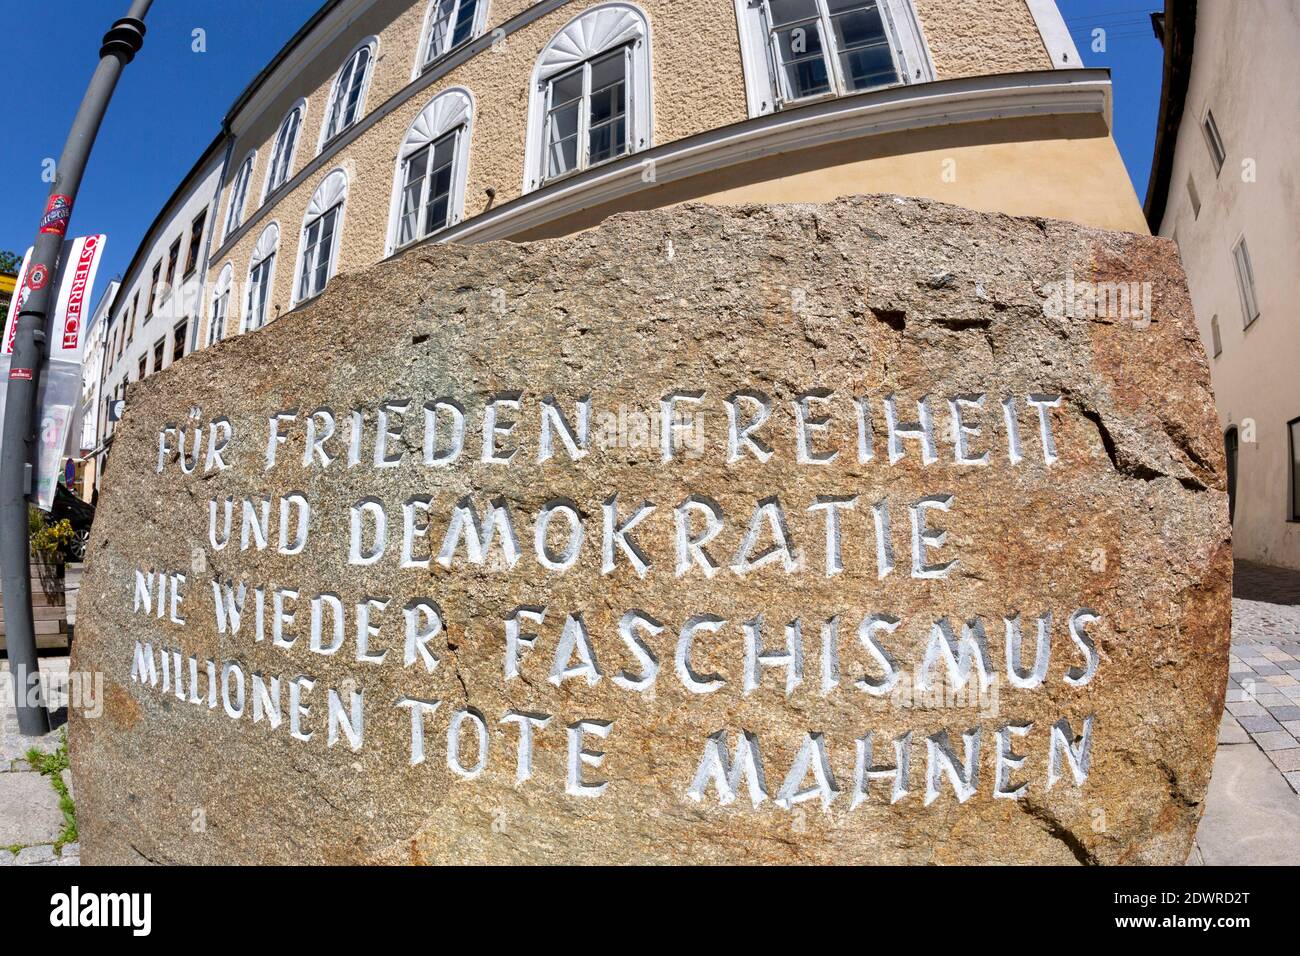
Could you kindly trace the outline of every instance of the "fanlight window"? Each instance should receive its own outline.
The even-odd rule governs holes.
[[[342,170],[334,170],[322,183],[313,195],[304,220],[295,299],[299,302],[317,295],[323,290],[334,271],[337,254],[338,238],[347,188],[347,179]]]
[[[535,71],[529,113],[529,161],[524,190],[534,189],[546,182],[649,147],[651,143],[651,102],[649,28],[642,12],[629,3],[609,3],[585,11],[561,30],[541,53]]]
[[[364,103],[364,95],[373,53],[371,45],[367,44],[355,50],[341,69],[335,81],[323,130],[322,145],[349,128],[362,114]]]
[[[482,31],[481,20],[486,11],[487,0],[431,0],[428,25],[423,51],[422,65],[427,66],[472,39]]]
[[[390,228],[389,251],[425,237],[459,222],[462,217],[473,103],[468,91],[456,87],[442,93],[429,103],[412,124],[400,150],[393,209],[394,227]]]
[[[279,234],[279,226],[272,222],[263,231],[253,252],[250,265],[243,330],[248,331],[259,329],[266,323],[269,300],[271,293]]]
[[[207,344],[211,345],[221,340],[224,336],[226,321],[229,311],[229,304],[233,274],[233,264],[227,263],[220,273],[216,285],[212,302],[212,306],[208,329]]]

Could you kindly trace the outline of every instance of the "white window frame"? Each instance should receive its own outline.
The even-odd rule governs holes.
[[[257,151],[252,149],[245,157],[238,168],[230,187],[223,237],[223,242],[243,224],[249,189]]]
[[[612,2],[589,8],[574,18],[554,35],[537,59],[531,79],[527,133],[527,160],[524,174],[523,193],[533,192],[548,182],[545,136],[548,88],[551,79],[620,46],[631,45],[629,74],[626,78],[628,101],[627,129],[628,149],[623,157],[649,149],[653,144],[652,42],[649,19],[639,7],[632,3]],[[580,162],[577,169],[548,180],[555,181],[576,174],[587,168]]]
[[[240,334],[259,329],[267,325],[267,317],[274,288],[275,269],[278,262],[278,252],[280,233],[279,221],[273,221],[266,226],[260,235],[251,255],[246,279],[244,301],[241,311]],[[270,265],[266,276],[263,315],[262,319],[257,325],[252,325],[251,297],[253,289],[253,275],[262,265],[269,261]]]
[[[421,40],[417,49],[412,80],[456,50],[466,46],[482,35],[486,26],[489,0],[478,0],[474,15],[474,21],[469,36],[461,44],[451,45],[451,38],[454,34],[454,29],[448,32],[446,41],[442,49],[431,56],[427,56],[432,38],[432,30],[435,23],[434,14],[441,0],[430,0],[426,7],[425,15],[420,34]],[[453,24],[459,15],[460,7],[467,0],[455,0],[456,6],[452,19]]]
[[[337,271],[337,262],[344,224],[349,183],[346,172],[341,168],[334,168],[321,182],[313,193],[306,210],[299,233],[299,242],[295,260],[295,268],[291,293],[291,305],[295,306],[316,297],[323,291]],[[299,292],[306,249],[306,237],[309,226],[337,206],[339,211],[335,227],[325,285],[304,296],[299,297]]]
[[[365,105],[374,70],[379,42],[377,37],[370,36],[356,45],[348,54],[334,77],[330,94],[325,104],[320,130],[317,151],[318,155],[329,144],[355,125],[366,115]],[[352,74],[348,69],[354,58],[364,49],[368,50],[368,57],[357,101],[356,113],[351,122],[332,131],[328,129],[334,106],[341,92],[341,85],[346,72],[350,82]]]
[[[306,98],[300,98],[285,115],[273,139],[261,196],[263,204],[269,195],[292,178],[298,148],[303,138],[308,102]],[[273,184],[274,173],[285,129],[295,113],[298,113],[298,122],[293,141],[290,145],[284,179]]]
[[[1243,318],[1243,329],[1247,329],[1257,321],[1262,313],[1258,297],[1258,289],[1247,242],[1244,235],[1239,235],[1232,247],[1232,259],[1237,282]]]
[[[1211,108],[1207,105],[1201,119],[1201,130],[1209,152],[1216,179],[1219,176],[1226,162],[1227,154],[1220,130]]]
[[[411,156],[453,131],[459,130],[453,162],[450,204],[450,226],[458,225],[463,219],[476,102],[471,92],[463,87],[453,87],[438,94],[419,114],[408,129],[398,153],[395,165],[386,248],[386,255],[390,255],[398,249],[416,244],[439,231],[435,230],[399,246],[400,226],[406,162]]]
[[[764,0],[734,0],[741,41],[742,60],[749,116],[754,117],[796,107],[838,95],[832,92],[822,96],[786,101],[780,99],[781,80],[769,39]],[[928,46],[912,0],[878,0],[900,81],[892,86],[932,82],[936,77]],[[828,57],[838,63],[837,51],[832,38],[826,45]],[[846,92],[843,96],[872,91],[863,90]],[[884,90],[890,86],[873,87]]]
[[[226,325],[230,314],[229,304],[232,291],[233,275],[233,262],[227,262],[219,274],[211,301],[206,341],[207,347],[212,345],[224,338]],[[225,312],[218,315],[218,306],[224,296],[225,302]],[[217,329],[218,318],[220,322],[220,330]]]

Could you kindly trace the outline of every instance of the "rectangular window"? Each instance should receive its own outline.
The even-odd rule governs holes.
[[[1260,316],[1252,264],[1244,236],[1233,248],[1233,256],[1243,313],[1243,327],[1248,327]]]
[[[162,370],[165,357],[166,339],[164,336],[156,341],[153,348],[153,368],[155,372]]]
[[[406,163],[399,228],[398,244],[402,245],[451,225],[453,168],[460,130],[455,130],[412,154]]]
[[[551,79],[548,84],[545,143],[547,151],[546,178],[550,179],[618,157],[628,152],[628,83],[631,47],[623,46]]]
[[[230,293],[228,289],[214,299],[212,313],[210,319],[208,338],[208,344],[211,345],[221,340],[224,335],[225,323],[229,305]]]
[[[1220,172],[1226,160],[1226,151],[1214,117],[1212,111],[1207,110],[1205,118],[1202,124],[1202,128],[1211,157],[1216,177]]]
[[[323,290],[329,278],[337,223],[340,207],[335,206],[308,224],[304,232],[304,246],[297,299],[302,301],[316,295]]]
[[[164,301],[170,296],[174,286],[175,275],[178,262],[181,241],[178,237],[169,249],[167,264],[166,281],[162,293]]]
[[[1194,219],[1199,217],[1199,213],[1201,208],[1201,201],[1193,178],[1190,174],[1187,181],[1187,190],[1193,213]]]
[[[188,320],[176,326],[173,332],[172,351],[171,361],[175,362],[184,356],[185,344],[188,328]]]
[[[130,322],[127,334],[129,340],[133,340],[133,338],[139,314],[139,307],[140,291],[137,289],[133,297],[130,316]]]
[[[1300,417],[1288,422],[1289,444],[1290,453],[1289,458],[1289,503],[1290,521],[1300,521]]]
[[[878,0],[765,0],[763,11],[766,17],[770,49],[776,67],[779,99],[791,102],[829,94],[841,95],[898,83],[901,79],[891,39]]]
[[[1222,352],[1222,345],[1218,314],[1212,316],[1210,325],[1213,351],[1212,356],[1217,358]]]
[[[478,0],[437,0],[431,14],[432,20],[425,49],[424,65],[427,65],[472,39]]]
[[[161,261],[153,267],[152,276],[147,299],[148,310],[146,318],[150,317],[153,315],[157,305],[156,299],[161,275],[162,265]]]
[[[203,230],[205,223],[207,210],[205,209],[192,221],[184,271],[184,275],[188,277],[195,269],[197,265],[203,237]]]
[[[273,252],[256,265],[250,272],[245,323],[245,330],[255,330],[265,325],[270,291],[270,283],[275,256]]]
[[[147,374],[147,366],[148,356],[146,354],[140,356],[138,364],[138,381],[143,381]]]

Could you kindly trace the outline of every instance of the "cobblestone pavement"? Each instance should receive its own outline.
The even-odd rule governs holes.
[[[12,704],[6,699],[0,719],[0,865],[78,865],[79,845],[73,842],[57,848],[56,843],[65,825],[58,794],[48,778],[32,769],[25,758],[31,747],[52,754],[61,744],[61,728],[39,738],[22,737],[18,732],[16,717]],[[53,690],[46,703],[53,709],[56,723],[61,722],[66,711],[66,697],[58,692],[59,687],[66,687],[68,664],[68,657],[44,657],[40,659],[41,673]],[[8,682],[9,661],[0,659],[0,681]],[[71,776],[65,771],[62,777],[71,791]]]

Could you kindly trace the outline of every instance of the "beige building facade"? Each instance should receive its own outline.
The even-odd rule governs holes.
[[[1228,453],[1235,556],[1268,564],[1300,569],[1300,357],[1300,188],[1294,159],[1300,147],[1300,72],[1300,6],[1292,0],[1260,0],[1244,3],[1221,2],[1169,3],[1164,15],[1165,75],[1160,129],[1147,210],[1153,232],[1177,240],[1208,360]]]
[[[214,211],[196,348],[255,330],[319,293],[332,276],[374,264],[420,243],[535,239],[579,232],[615,212],[695,201],[726,203],[823,201],[854,193],[889,192],[933,198],[982,210],[1062,218],[1104,228],[1148,231],[1110,131],[1111,88],[1107,72],[1084,69],[1053,0],[392,0],[329,0],[248,87],[224,118],[225,159]]]

